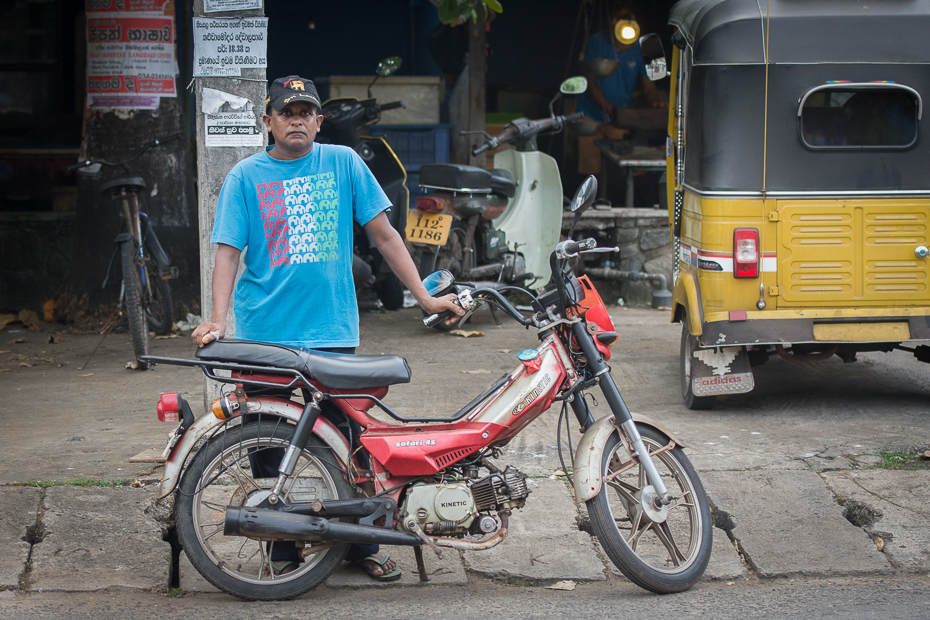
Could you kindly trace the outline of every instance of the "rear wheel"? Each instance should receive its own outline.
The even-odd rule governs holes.
[[[147,320],[143,305],[144,294],[142,283],[141,261],[139,260],[135,242],[130,239],[120,242],[120,250],[123,281],[123,298],[125,310],[127,316],[134,354],[137,361],[137,367],[142,370],[147,369],[149,365],[138,358],[149,354],[149,344]]]
[[[670,505],[657,508],[654,502],[655,492],[640,464],[634,460],[615,432],[608,440],[602,458],[601,470],[606,480],[597,496],[586,502],[595,534],[609,557],[625,576],[638,586],[656,593],[680,592],[689,588],[703,575],[709,560],[712,546],[712,526],[709,506],[704,489],[692,465],[679,447],[654,455],[652,459],[672,498]],[[654,429],[637,425],[646,448],[652,454],[668,445],[669,439]]]
[[[246,600],[284,600],[300,596],[323,582],[343,561],[348,548],[345,544],[324,548],[311,554],[306,546],[301,551],[307,554],[292,572],[279,572],[270,565],[273,561],[280,567],[281,558],[298,555],[293,541],[267,542],[224,534],[226,507],[256,506],[267,498],[276,481],[276,477],[262,477],[253,468],[264,468],[267,475],[275,470],[293,433],[294,426],[273,421],[254,422],[230,428],[211,439],[185,469],[177,494],[175,514],[179,540],[191,563],[206,580],[223,591]],[[312,437],[299,455],[293,474],[281,493],[286,503],[307,503],[316,500],[348,499],[353,495],[342,473],[333,463],[332,453],[316,437]]]
[[[716,400],[716,396],[695,396],[693,390],[693,353],[696,348],[697,338],[690,334],[686,320],[683,320],[680,350],[680,384],[682,397],[687,408],[693,410],[708,410],[714,407]]]

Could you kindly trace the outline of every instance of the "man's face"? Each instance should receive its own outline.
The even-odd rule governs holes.
[[[315,137],[319,131],[323,120],[316,106],[305,101],[296,101],[286,105],[281,111],[272,110],[270,115],[264,115],[263,120],[268,131],[274,136],[276,148],[293,153],[306,153],[311,149]]]

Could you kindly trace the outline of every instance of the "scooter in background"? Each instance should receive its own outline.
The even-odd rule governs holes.
[[[406,227],[406,237],[418,252],[417,258],[421,277],[439,269],[449,270],[459,281],[482,281],[482,286],[527,285],[537,291],[549,282],[551,274],[547,252],[559,241],[563,208],[563,192],[557,161],[549,155],[538,151],[536,141],[540,133],[558,133],[566,122],[582,117],[580,113],[564,116],[556,116],[552,108],[562,94],[580,94],[587,89],[587,79],[573,76],[561,84],[560,92],[549,102],[550,118],[535,120],[524,118],[514,120],[497,137],[484,133],[487,141],[473,151],[473,156],[509,143],[517,148],[497,153],[494,159],[495,168],[489,170],[457,164],[431,164],[420,168],[419,186],[432,190],[427,196],[417,198]]]
[[[409,202],[409,192],[406,186],[406,173],[402,164],[384,137],[361,135],[363,128],[379,123],[381,112],[405,107],[403,103],[398,101],[381,105],[372,97],[371,88],[379,77],[386,77],[397,71],[401,64],[401,57],[392,57],[381,61],[378,66],[376,78],[368,85],[368,99],[362,100],[352,97],[333,98],[324,102],[322,108],[324,120],[317,138],[319,142],[348,146],[356,151],[369,168],[392,204],[388,217],[391,224],[400,234],[404,233]],[[371,285],[385,309],[396,310],[403,306],[404,286],[387,264],[364,229],[356,223],[353,253],[353,276],[356,288]]]

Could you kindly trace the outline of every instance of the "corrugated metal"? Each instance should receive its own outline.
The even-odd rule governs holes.
[[[779,307],[807,306],[844,307],[867,305],[926,305],[930,300],[928,284],[928,260],[915,257],[915,247],[928,244],[928,203],[924,201],[897,201],[891,204],[879,201],[778,201],[778,257]]]

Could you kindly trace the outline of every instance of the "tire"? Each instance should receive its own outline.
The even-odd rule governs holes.
[[[174,323],[173,304],[169,280],[164,280],[157,275],[156,270],[146,265],[146,276],[151,284],[151,295],[144,307],[149,328],[157,335],[164,335],[170,332]]]
[[[688,589],[702,576],[709,561],[712,547],[712,526],[709,506],[704,489],[692,465],[679,447],[652,457],[673,499],[672,504],[666,507],[661,521],[650,519],[639,502],[644,489],[650,489],[641,466],[637,465],[620,476],[602,485],[599,495],[586,502],[593,530],[608,556],[624,575],[637,585],[658,594],[678,592]],[[609,438],[602,457],[601,470],[605,476],[630,464],[630,454],[620,441],[618,432]],[[668,438],[652,428],[637,425],[647,449],[652,453],[668,444]],[[634,527],[637,533],[634,541]]]
[[[381,279],[376,282],[374,286],[375,291],[384,308],[388,310],[397,310],[403,308],[404,296],[404,286],[397,276],[392,273],[388,273],[383,275]]]
[[[281,575],[261,576],[275,545],[292,544],[287,542],[267,543],[242,537],[229,537],[222,535],[226,506],[255,505],[265,498],[275,482],[274,478],[252,478],[249,454],[259,450],[284,448],[293,433],[294,425],[264,421],[235,426],[209,440],[187,466],[180,483],[176,501],[175,516],[179,541],[191,563],[205,579],[222,591],[245,600],[286,600],[302,595],[322,583],[344,560],[348,547],[347,543],[327,548],[309,556],[294,571]],[[291,485],[285,487],[284,498],[302,502],[317,499],[347,499],[354,496],[341,471],[332,462],[332,454],[319,439],[312,436],[301,453],[295,469],[299,475]],[[291,492],[302,480],[322,490],[295,498]]]
[[[695,396],[693,392],[693,376],[692,359],[696,344],[697,338],[691,335],[688,329],[687,322],[683,320],[680,353],[680,385],[682,397],[686,408],[693,410],[708,410],[713,408],[716,402],[716,396]]]
[[[133,349],[137,362],[137,369],[144,370],[148,368],[148,364],[139,360],[140,356],[149,355],[149,342],[147,320],[143,305],[145,299],[137,258],[136,245],[132,239],[120,242],[120,249],[123,283],[124,306],[128,320]]]

